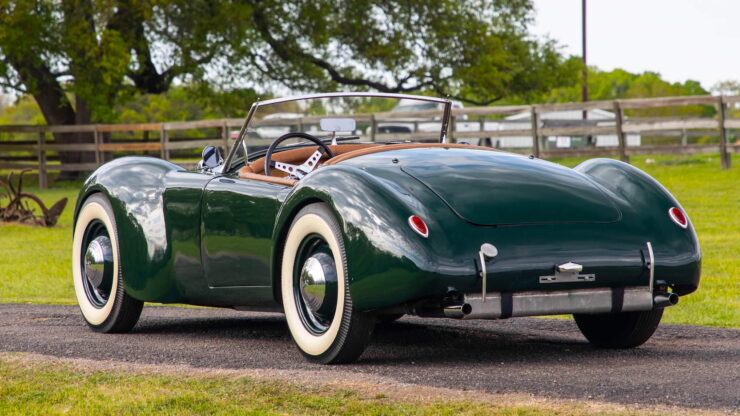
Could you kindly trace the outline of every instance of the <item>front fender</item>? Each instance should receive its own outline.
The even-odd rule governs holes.
[[[677,207],[686,212],[672,194],[656,180],[642,170],[623,162],[611,159],[601,158],[585,161],[573,169],[590,177],[606,189],[625,214],[623,221],[634,224],[649,231],[656,259],[655,279],[665,281],[672,285],[678,294],[683,295],[695,291],[698,286],[700,278],[701,252],[696,232],[690,219],[687,229],[679,227],[671,221],[668,215],[669,208]]]
[[[75,222],[80,209],[86,198],[93,193],[100,192],[107,196],[112,206],[116,222],[124,287],[128,294],[135,298],[146,301],[154,299],[164,302],[179,301],[180,297],[174,281],[168,273],[172,255],[166,228],[163,206],[163,196],[166,186],[166,176],[168,172],[185,169],[172,163],[160,159],[147,157],[124,157],[109,162],[94,171],[84,184],[79,194],[74,214]]]
[[[359,310],[368,310],[397,305],[409,300],[426,296],[438,292],[434,279],[430,279],[438,267],[431,257],[427,241],[411,229],[407,222],[409,216],[415,214],[428,219],[427,205],[395,184],[369,174],[363,170],[350,166],[335,165],[330,167],[325,167],[302,180],[287,197],[279,213],[275,228],[276,242],[272,255],[275,287],[279,287],[280,253],[285,236],[293,218],[302,207],[309,203],[321,201],[329,205],[334,212],[342,230],[347,259],[348,277],[354,307]]]

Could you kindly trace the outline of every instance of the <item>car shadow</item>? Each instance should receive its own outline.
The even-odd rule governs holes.
[[[280,338],[290,340],[287,324],[282,315],[267,315],[261,316],[192,318],[188,317],[159,318],[155,321],[143,319],[130,333],[134,334],[163,335],[183,335],[201,337],[236,339],[251,340],[249,339]]]
[[[572,321],[521,318],[509,321],[484,322],[478,325],[467,322],[443,320],[423,320],[415,318],[405,318],[401,321],[377,326],[367,349],[355,366],[377,365],[392,366],[413,363],[417,365],[445,363],[462,363],[493,364],[524,362],[531,363],[578,359],[627,358],[681,358],[683,351],[653,347],[649,344],[644,347],[628,350],[606,350],[594,348],[580,334]],[[250,342],[267,341],[283,343],[293,348],[287,325],[282,315],[275,314],[257,316],[198,318],[160,318],[156,320],[143,320],[131,333],[168,338],[181,336],[186,339],[219,339],[244,342],[248,348]]]

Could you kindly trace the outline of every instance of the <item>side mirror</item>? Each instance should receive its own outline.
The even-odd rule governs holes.
[[[217,167],[223,163],[223,158],[218,147],[212,146],[206,146],[202,153],[202,158],[198,165],[199,169],[206,169],[211,170]]]

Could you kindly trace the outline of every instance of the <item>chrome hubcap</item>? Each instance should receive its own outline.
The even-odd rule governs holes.
[[[300,297],[305,308],[303,315],[310,327],[316,332],[323,332],[330,326],[336,306],[336,292],[337,276],[333,257],[329,254],[324,252],[314,252],[303,264],[298,280]]]
[[[86,277],[95,289],[99,289],[103,283],[109,281],[113,271],[113,263],[112,246],[110,240],[107,236],[98,236],[89,243],[84,259],[84,272]]]

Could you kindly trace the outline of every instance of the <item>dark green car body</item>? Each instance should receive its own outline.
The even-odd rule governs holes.
[[[317,169],[292,186],[240,178],[234,170],[220,174],[186,170],[174,164],[154,158],[130,157],[117,159],[94,171],[81,189],[74,218],[87,197],[99,191],[107,196],[115,212],[125,291],[140,301],[280,310],[280,249],[293,218],[304,205],[320,201],[330,206],[341,226],[346,252],[350,291],[357,311],[382,310],[426,299],[441,299],[450,292],[475,293],[482,291],[478,253],[482,243],[495,244],[499,255],[487,265],[487,290],[501,292],[642,286],[649,284],[646,243],[651,242],[654,253],[654,279],[681,296],[697,289],[700,275],[701,251],[691,222],[684,229],[669,218],[668,209],[681,206],[664,187],[641,170],[612,159],[591,159],[572,169],[538,159],[485,149],[435,147],[376,152]],[[552,273],[555,265],[571,261],[583,266],[583,272],[596,275],[596,281],[542,284],[538,278]],[[428,238],[422,237],[407,224],[410,215],[420,216],[428,225]]]

